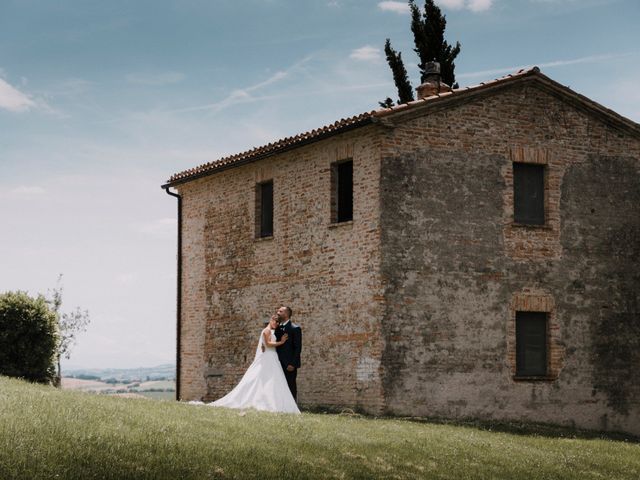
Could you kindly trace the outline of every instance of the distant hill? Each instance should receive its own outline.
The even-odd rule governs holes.
[[[111,380],[115,380],[121,383],[127,383],[135,381],[170,380],[174,380],[176,375],[176,369],[175,364],[165,364],[153,367],[144,367],[120,369],[109,368],[101,369],[63,369],[62,374],[63,377],[84,379],[89,380],[100,380],[104,381]]]

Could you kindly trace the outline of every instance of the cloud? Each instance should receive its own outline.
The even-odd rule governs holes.
[[[443,8],[454,10],[460,10],[465,8],[473,12],[482,12],[490,9],[493,3],[493,0],[437,0],[436,3]]]
[[[167,72],[163,73],[158,73],[154,74],[144,73],[132,73],[125,76],[126,81],[133,84],[152,86],[160,86],[178,83],[185,79],[185,74],[178,72]]]
[[[74,77],[66,79],[51,87],[47,91],[47,95],[55,97],[67,97],[76,98],[88,93],[94,85],[93,82],[80,78]]]
[[[353,50],[350,55],[350,58],[361,61],[372,62],[378,62],[382,60],[382,55],[381,50],[369,45],[367,45],[360,48]]]
[[[42,197],[46,193],[45,189],[39,186],[22,185],[7,190],[0,193],[0,197],[18,199],[25,199]]]
[[[408,14],[410,11],[409,6],[407,2],[393,1],[383,1],[378,3],[378,8],[384,11],[389,11],[400,14]]]
[[[263,96],[257,97],[251,94],[280,81],[290,76],[291,72],[295,71],[311,60],[312,56],[308,56],[284,70],[278,71],[266,79],[248,87],[234,90],[219,102],[173,110],[169,113],[181,113],[207,110],[216,113],[233,105],[252,102],[266,98]]]
[[[242,90],[237,90],[241,92],[246,93],[258,90],[264,87],[277,82],[288,76],[288,72],[284,71],[278,71],[270,77],[263,81],[246,88]]]
[[[468,0],[467,6],[470,10],[476,12],[480,12],[485,11],[491,8],[493,0]]]
[[[465,8],[474,12],[481,12],[490,9],[493,3],[493,0],[437,0],[436,4],[442,8],[454,10],[460,10]],[[383,1],[378,3],[378,8],[384,11],[390,11],[399,14],[406,14],[410,13],[408,2],[394,1]]]
[[[459,10],[465,7],[465,0],[437,0],[436,3],[437,4],[442,7],[455,10]]]
[[[623,53],[619,54],[613,53],[609,54],[595,55],[565,60],[558,60],[547,62],[534,64],[514,66],[495,69],[483,70],[474,72],[464,73],[456,75],[459,79],[466,78],[485,77],[499,74],[512,73],[525,68],[529,68],[535,65],[541,68],[547,68],[558,67],[577,64],[588,63],[597,63],[630,56],[635,55],[632,53]]]
[[[19,90],[7,83],[4,79],[0,78],[0,109],[5,109],[14,112],[22,112],[27,111],[37,106],[36,102],[28,95],[19,91]]]

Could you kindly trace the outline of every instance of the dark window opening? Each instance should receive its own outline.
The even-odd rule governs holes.
[[[548,373],[547,348],[547,314],[543,312],[516,312],[516,376],[546,376]]]
[[[336,223],[353,221],[353,161],[349,160],[332,165],[332,222]]]
[[[514,221],[518,223],[536,225],[545,225],[544,204],[544,165],[521,163],[513,163],[514,205]]]
[[[261,238],[273,236],[273,181],[269,181],[257,185],[256,200],[256,218],[257,236]]]

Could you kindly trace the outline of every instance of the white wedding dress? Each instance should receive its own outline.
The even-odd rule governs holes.
[[[242,378],[233,390],[223,397],[207,405],[241,409],[253,408],[264,411],[290,413],[301,413],[290,391],[275,348],[267,346],[261,333],[254,359]],[[274,331],[270,330],[271,342],[276,342]],[[265,351],[261,352],[264,344]]]

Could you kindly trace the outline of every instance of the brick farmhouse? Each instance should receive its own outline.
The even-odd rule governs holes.
[[[317,129],[175,174],[162,188],[179,199],[178,304],[178,400],[215,400],[233,387],[250,363],[262,324],[279,304],[290,305],[303,331],[302,367],[298,375],[299,404],[304,407],[350,408],[375,414],[532,421],[640,434],[640,126],[543,75],[534,67],[496,80],[452,91],[433,74],[419,89],[416,101],[351,117]]]

